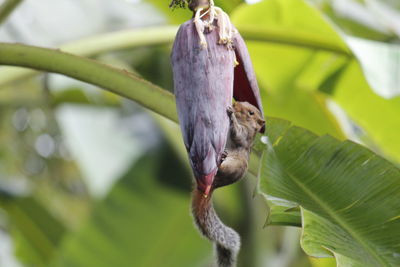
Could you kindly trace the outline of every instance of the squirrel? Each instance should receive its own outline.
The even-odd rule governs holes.
[[[244,176],[247,170],[248,166],[249,155],[256,135],[264,126],[265,122],[260,111],[254,106],[246,102],[235,102],[232,107],[228,107],[227,111],[230,121],[230,129],[227,144],[217,173],[209,195],[208,196],[195,188],[192,195],[192,212],[196,224],[203,235],[215,243],[218,267],[231,267],[236,265],[236,260],[240,247],[240,237],[234,230],[224,225],[217,215],[213,207],[211,198],[213,190],[219,187],[229,185],[236,182]]]
[[[235,102],[232,107],[228,107],[227,112],[230,119],[230,129],[227,144],[222,158],[222,162],[218,170],[213,186],[214,189],[219,187],[228,185],[236,182],[243,177],[247,170],[249,157],[256,134],[264,127],[265,122],[259,110],[254,106],[246,102]]]

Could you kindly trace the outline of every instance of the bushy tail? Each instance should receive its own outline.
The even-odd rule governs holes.
[[[195,222],[201,233],[210,240],[214,242],[216,247],[218,267],[231,267],[236,266],[236,260],[240,247],[240,236],[231,228],[224,225],[214,210],[212,203],[211,194],[205,198],[203,193],[196,189],[194,189],[192,199],[192,211]]]

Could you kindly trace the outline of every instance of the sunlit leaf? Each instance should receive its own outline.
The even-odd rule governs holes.
[[[347,34],[354,36],[380,41],[387,41],[392,39],[395,35],[376,18],[376,14],[371,7],[370,9],[365,5],[365,1],[350,0],[338,3],[338,2],[329,0],[322,3],[318,0],[311,0],[311,2],[325,14]]]
[[[381,43],[358,38],[347,37],[346,40],[363,66],[364,73],[367,80],[376,93],[386,98],[391,98],[400,95],[400,45]]]
[[[374,93],[370,88],[366,80],[362,74],[362,71],[356,62],[351,62],[343,71],[340,76],[332,86],[332,99],[339,104],[346,112],[367,134],[378,146],[384,154],[399,162],[400,160],[400,145],[398,131],[395,129],[400,129],[400,97],[398,96],[390,99],[386,99]],[[392,76],[396,79],[396,76]]]

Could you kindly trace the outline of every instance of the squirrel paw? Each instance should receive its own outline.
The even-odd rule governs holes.
[[[224,150],[221,155],[220,162],[221,165],[224,160],[225,162],[226,157],[227,159],[228,153],[226,150]]]
[[[228,116],[231,117],[231,116],[234,112],[234,108],[232,106],[228,106],[226,111],[227,111]]]

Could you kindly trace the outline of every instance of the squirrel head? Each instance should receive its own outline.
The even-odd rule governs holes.
[[[265,125],[265,121],[262,116],[261,112],[253,105],[247,102],[236,102],[232,105],[235,111],[235,115],[239,123],[246,126],[248,130],[255,134],[261,130],[264,126]]]

